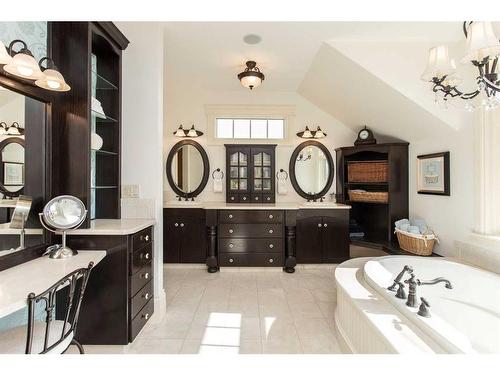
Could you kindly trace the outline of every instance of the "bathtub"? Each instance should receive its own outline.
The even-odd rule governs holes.
[[[500,275],[456,261],[444,258],[428,258],[405,256],[386,256],[388,257],[355,259],[339,265],[336,271],[338,302],[335,318],[338,331],[351,351],[367,353],[406,353],[423,352],[446,353],[500,353]],[[412,266],[416,277],[422,280],[428,280],[438,277],[443,277],[451,281],[453,290],[446,289],[443,284],[417,286],[417,308],[406,307],[405,300],[395,298],[395,293],[386,289],[406,264]],[[417,315],[420,297],[425,297],[430,304],[431,317],[425,318]]]

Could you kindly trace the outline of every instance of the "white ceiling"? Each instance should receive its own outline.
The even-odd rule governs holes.
[[[259,90],[282,91],[296,91],[302,81],[321,46],[325,41],[368,41],[379,42],[383,41],[406,42],[454,42],[464,39],[460,22],[443,22],[437,23],[422,22],[165,22],[165,43],[166,75],[167,85],[180,85],[212,90],[242,90],[235,75],[244,69],[244,62],[251,59],[256,61],[267,78]],[[257,34],[262,37],[262,42],[256,45],[249,45],[243,42],[243,37],[247,34]]]

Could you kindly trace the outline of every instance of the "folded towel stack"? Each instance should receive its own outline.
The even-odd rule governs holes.
[[[410,233],[415,234],[420,234],[424,235],[433,233],[429,229],[425,221],[421,219],[412,219],[411,221],[408,219],[402,219],[395,222],[395,227],[401,231]]]

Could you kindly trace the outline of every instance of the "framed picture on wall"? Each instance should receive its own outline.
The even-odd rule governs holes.
[[[20,163],[4,162],[4,175],[3,186],[11,186],[24,185],[24,164]]]
[[[443,152],[439,153],[436,153],[417,156],[417,192],[420,194],[429,194],[450,196],[450,152]]]

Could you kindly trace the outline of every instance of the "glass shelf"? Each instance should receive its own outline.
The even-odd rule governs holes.
[[[96,122],[103,123],[103,122],[108,123],[116,123],[119,121],[109,116],[106,116],[106,118],[98,117],[103,115],[93,110],[91,110],[91,114],[95,117]]]
[[[118,155],[118,153],[110,151],[102,150],[96,150],[92,149],[92,152],[95,152],[96,154],[109,155]]]
[[[98,74],[97,72],[93,71],[92,72],[96,77],[96,89],[101,90],[118,90],[117,86]]]

